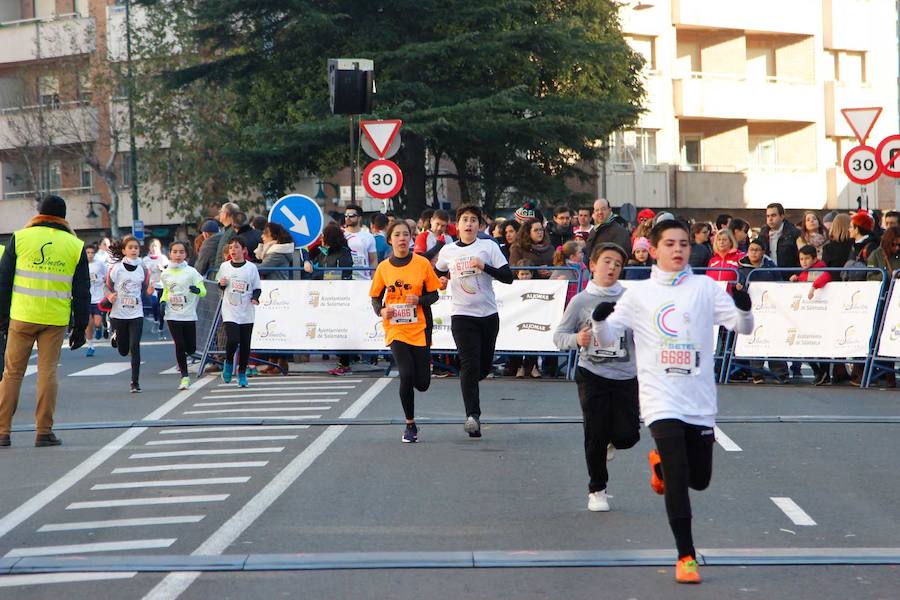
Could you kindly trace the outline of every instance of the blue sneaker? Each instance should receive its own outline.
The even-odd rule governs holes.
[[[223,364],[222,376],[224,383],[231,383],[232,379],[233,370],[233,366],[229,361]]]
[[[89,347],[86,351],[86,357],[93,357],[95,354],[95,350],[93,347]]]
[[[94,332],[94,340],[98,340],[102,339],[103,335],[103,330],[100,328],[96,328]]]
[[[410,423],[406,425],[402,440],[403,443],[417,443],[417,434],[418,432],[416,423]]]
[[[243,387],[244,388],[248,387],[248,383],[247,374],[245,373],[239,373],[238,378],[238,383],[239,387]]]

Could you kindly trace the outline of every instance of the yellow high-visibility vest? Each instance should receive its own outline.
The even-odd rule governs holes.
[[[83,250],[83,242],[68,232],[49,227],[35,226],[15,232],[16,267],[13,283],[10,312],[10,319],[36,324],[66,326],[70,319],[72,294],[72,280]]]

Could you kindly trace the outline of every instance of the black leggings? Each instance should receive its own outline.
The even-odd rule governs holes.
[[[692,516],[688,489],[703,490],[707,488],[711,480],[713,447],[715,440],[714,430],[708,427],[689,424],[675,419],[663,419],[652,423],[649,428],[654,439],[661,458],[662,474],[665,484],[665,502],[668,519],[676,541],[679,557],[690,555],[696,556],[692,538],[691,521]]]
[[[196,351],[196,321],[176,321],[170,320],[168,323],[169,330],[175,345],[176,360],[181,373],[182,377],[188,377],[187,357],[193,355]]]
[[[224,322],[226,337],[226,352],[225,363],[232,362],[235,352],[239,350],[238,365],[238,373],[242,374],[246,372],[249,359],[252,333],[253,327],[253,323],[241,324],[230,322]]]
[[[576,372],[576,379],[583,418],[585,456],[589,475],[589,493],[605,490],[608,482],[607,460],[607,447],[610,442],[616,449],[625,449],[633,447],[640,439],[639,403],[637,379],[615,380],[601,377],[580,366]]]
[[[144,319],[140,317],[132,319],[126,319],[110,318],[116,335],[117,347],[118,351],[121,356],[126,356],[130,354],[131,360],[131,382],[136,385],[139,381],[141,357],[140,352],[140,344],[142,336]]]
[[[414,420],[415,416],[414,405],[414,389],[423,392],[428,390],[431,381],[430,366],[431,359],[430,348],[426,346],[415,346],[396,340],[389,345],[399,372],[400,380],[400,397],[406,420]]]
[[[460,384],[467,416],[480,417],[479,381],[485,378],[491,372],[496,342],[499,330],[499,317],[497,313],[486,317],[477,317],[458,315],[453,315],[451,319],[451,330],[458,352],[460,363]]]

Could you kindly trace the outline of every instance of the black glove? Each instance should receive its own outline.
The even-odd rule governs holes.
[[[192,285],[192,286],[189,287],[189,291],[192,293],[199,295],[201,292],[200,288]]]
[[[750,311],[752,308],[752,303],[750,295],[745,289],[736,287],[735,288],[732,295],[735,306],[740,310],[745,311]]]
[[[84,328],[75,328],[71,333],[69,337],[69,345],[71,350],[76,350],[81,347],[85,345],[86,341]]]
[[[606,319],[614,310],[616,303],[614,302],[602,302],[597,305],[593,311],[592,316],[593,320],[598,321],[602,321]]]

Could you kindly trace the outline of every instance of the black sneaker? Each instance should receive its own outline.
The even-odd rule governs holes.
[[[478,417],[472,416],[468,416],[464,424],[464,430],[468,433],[469,437],[476,438],[480,438],[482,435],[480,429],[480,421]]]
[[[139,384],[140,383],[131,383],[130,389],[131,393],[141,393],[141,388]]]
[[[0,435],[0,447],[7,447],[11,446],[11,440],[10,435],[6,434],[2,434],[4,435]]]
[[[826,385],[830,382],[830,374],[826,371],[819,374],[816,379],[814,383],[815,386],[819,386]]]
[[[418,431],[415,423],[406,424],[404,433],[402,437],[402,443],[417,443],[417,435]]]
[[[102,335],[104,339],[110,339],[110,330],[108,329],[103,329]]]
[[[114,331],[109,339],[110,339],[110,344],[112,348],[117,348],[117,339],[116,332]]]
[[[35,440],[35,447],[59,446],[62,442],[62,440],[56,436],[52,432],[47,434],[37,434]]]

